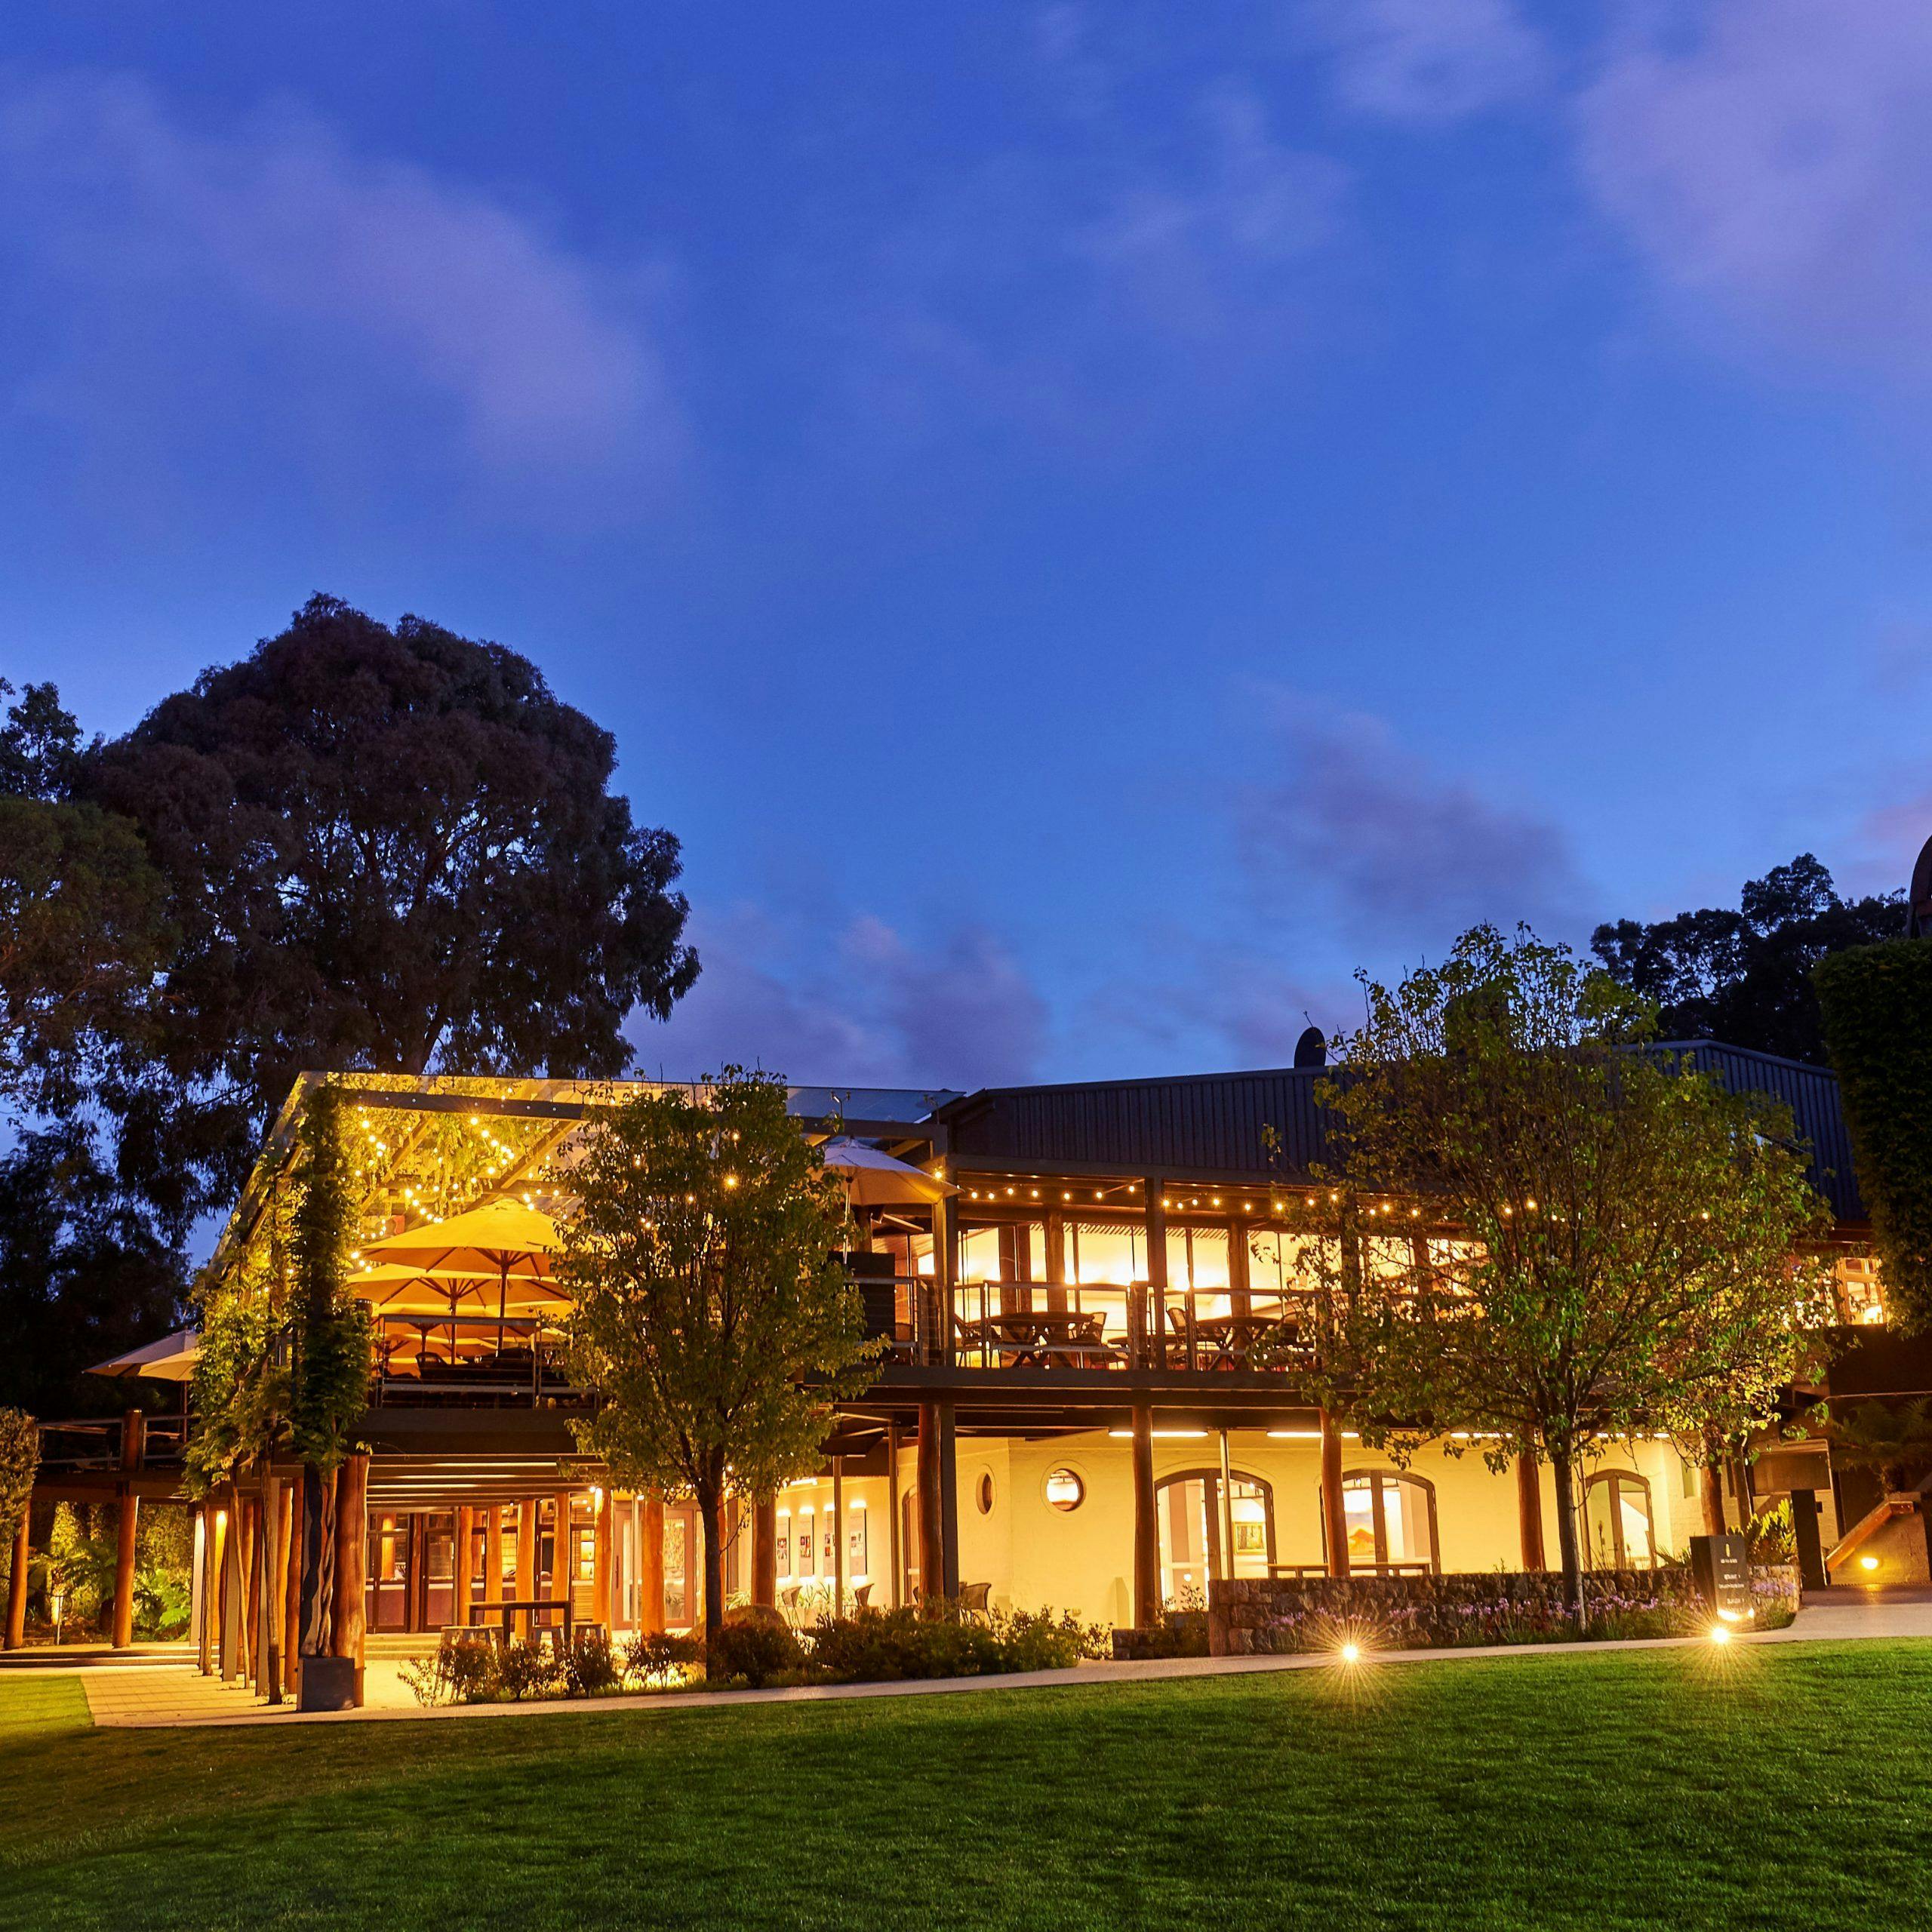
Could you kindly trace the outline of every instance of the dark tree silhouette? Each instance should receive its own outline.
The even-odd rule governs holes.
[[[1827,1060],[1811,968],[1830,953],[1897,937],[1903,931],[1903,893],[1846,899],[1838,893],[1829,872],[1814,855],[1804,854],[1744,887],[1738,909],[1706,908],[1647,924],[1629,918],[1598,926],[1592,949],[1614,978],[1658,1004],[1665,1038],[1707,1038],[1820,1065]]]
[[[189,1132],[211,1198],[238,1183],[266,1121],[305,1067],[616,1075],[630,1062],[623,1023],[634,1007],[663,1017],[695,979],[675,837],[634,824],[627,800],[608,790],[616,761],[612,736],[552,694],[537,668],[516,652],[406,616],[392,629],[334,599],[318,595],[242,663],[208,672],[126,735],[82,755],[76,791],[135,824],[168,889],[180,944],[167,976],[167,1017],[159,1060],[105,1100],[154,1146]],[[195,1109],[171,1109],[157,1084],[197,1095]]]

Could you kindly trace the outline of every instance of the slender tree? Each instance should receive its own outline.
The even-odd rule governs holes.
[[[1325,1094],[1340,1119],[1345,1161],[1343,1234],[1319,1379],[1368,1441],[1404,1456],[1423,1441],[1475,1435],[1497,1469],[1524,1452],[1546,1460],[1555,1480],[1561,1565],[1569,1599],[1583,1611],[1575,1488],[1583,1466],[1604,1438],[1769,1418],[1798,1360],[1802,1329],[1823,1311],[1823,1269],[1800,1252],[1824,1223],[1787,1114],[1754,1096],[1736,1096],[1652,1046],[1655,1009],[1561,948],[1480,927],[1463,937],[1444,965],[1414,973],[1392,990],[1367,981],[1364,1025],[1343,1043],[1344,1071]],[[1416,1242],[1406,1226],[1413,1210],[1456,1225],[1458,1238]]]
[[[865,1341],[860,1297],[835,1253],[846,1238],[844,1192],[787,1112],[786,1087],[777,1078],[728,1069],[714,1084],[642,1094],[601,1116],[569,1176],[576,1204],[565,1218],[559,1275],[573,1297],[569,1352],[576,1376],[601,1398],[593,1417],[574,1425],[583,1448],[605,1457],[617,1482],[693,1497],[703,1529],[706,1641],[714,1646],[722,1625],[724,1527],[727,1493],[764,1494],[817,1466],[835,1397],[857,1392],[875,1349]]]

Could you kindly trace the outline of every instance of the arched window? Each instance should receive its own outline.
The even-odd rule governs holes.
[[[1204,1601],[1207,1584],[1217,1577],[1265,1578],[1275,1556],[1272,1491],[1266,1481],[1247,1473],[1232,1471],[1227,1510],[1232,1528],[1232,1572],[1223,1546],[1226,1540],[1219,1469],[1192,1469],[1166,1476],[1155,1486],[1163,1595],[1170,1603]]]
[[[1584,1512],[1589,1561],[1597,1569],[1654,1568],[1657,1562],[1650,1487],[1647,1478],[1627,1469],[1593,1472],[1586,1479],[1584,1494]]]
[[[1407,1472],[1385,1470],[1344,1472],[1343,1487],[1345,1530],[1352,1569],[1440,1573],[1435,1490],[1429,1479]]]

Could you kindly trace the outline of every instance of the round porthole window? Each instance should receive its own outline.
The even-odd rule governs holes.
[[[994,1501],[994,1480],[990,1472],[983,1472],[979,1478],[976,1491],[977,1506],[980,1514],[987,1515],[992,1513]]]
[[[1064,1512],[1075,1510],[1084,1500],[1084,1484],[1080,1475],[1071,1469],[1063,1466],[1055,1469],[1047,1475],[1044,1487],[1045,1497],[1051,1506]]]

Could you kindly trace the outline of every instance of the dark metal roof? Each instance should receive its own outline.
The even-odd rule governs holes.
[[[1057,1162],[1105,1165],[1149,1173],[1292,1178],[1326,1161],[1331,1115],[1315,1103],[1315,1088],[1339,1069],[1290,1068],[1141,1080],[983,1090],[937,1109],[957,1155],[1048,1167]],[[1813,1149],[1812,1177],[1840,1221],[1863,1222],[1866,1215],[1856,1186],[1835,1075],[1828,1069],[1707,1041],[1667,1043],[1734,1091],[1764,1092],[1790,1106],[1799,1137]],[[1279,1137],[1279,1164],[1271,1164],[1263,1134],[1268,1126]]]

